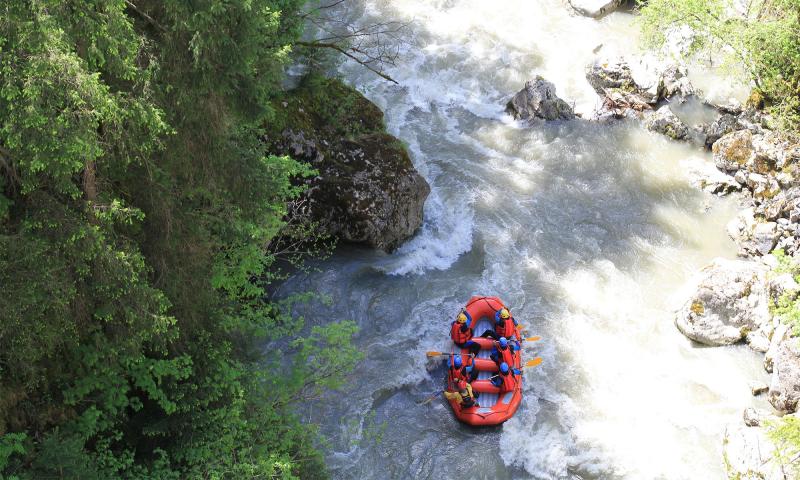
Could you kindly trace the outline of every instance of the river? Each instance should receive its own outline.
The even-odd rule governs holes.
[[[758,356],[745,346],[706,349],[691,343],[674,328],[674,313],[689,278],[716,256],[735,258],[735,249],[723,227],[736,213],[736,200],[716,198],[691,186],[680,163],[690,157],[710,162],[710,154],[644,130],[636,121],[601,125],[584,120],[527,125],[515,122],[502,112],[506,101],[537,73],[554,83],[560,95],[587,118],[599,100],[583,76],[599,45],[601,54],[629,54],[638,50],[638,30],[630,13],[615,13],[599,21],[577,16],[561,0],[456,1],[394,0],[357,3],[337,13],[361,25],[388,19],[412,22],[414,40],[401,46],[398,64],[386,71],[400,83],[396,86],[353,64],[343,63],[338,72],[385,111],[388,130],[408,145],[415,165],[433,188],[425,206],[425,224],[414,238],[390,255],[350,246],[341,247],[312,274],[295,276],[285,283],[280,292],[318,291],[331,297],[332,303],[297,307],[309,325],[344,319],[356,320],[361,329],[355,340],[367,355],[345,390],[298,410],[306,421],[318,423],[329,440],[327,462],[334,478],[684,479],[723,479],[722,433],[726,424],[739,421],[743,407],[764,405],[749,394],[748,380],[767,380]],[[511,307],[515,317],[543,340],[524,346],[524,358],[543,357],[543,365],[525,373],[523,402],[516,416],[498,428],[475,430],[457,423],[443,399],[420,407],[415,403],[442,386],[446,368],[425,358],[428,350],[448,350],[448,325],[460,307],[474,294],[499,296]],[[736,90],[706,73],[692,77],[709,95],[723,97]]]

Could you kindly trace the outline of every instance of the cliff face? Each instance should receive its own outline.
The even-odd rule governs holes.
[[[318,77],[308,77],[275,106],[277,121],[268,127],[266,140],[272,152],[306,162],[320,173],[310,181],[307,195],[312,216],[329,233],[346,241],[361,243],[389,252],[395,249],[421,226],[424,202],[430,191],[428,184],[417,172],[402,142],[386,132],[381,110],[357,91],[337,80]]]

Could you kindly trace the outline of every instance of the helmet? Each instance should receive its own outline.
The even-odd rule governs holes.
[[[465,323],[467,319],[466,315],[462,312],[457,315],[456,319],[458,323]]]
[[[462,359],[460,355],[458,355],[454,357],[453,362],[454,366],[457,367],[457,368],[462,366]]]
[[[503,362],[500,365],[500,371],[503,373],[508,373],[509,369],[509,367],[507,363]]]
[[[460,390],[465,390],[467,386],[467,384],[465,380],[461,380],[457,382],[457,388]]]
[[[507,308],[502,308],[500,311],[500,317],[503,319],[508,319],[510,316],[510,314]]]
[[[506,348],[508,344],[508,342],[506,338],[505,337],[501,337],[499,340],[499,343],[502,348]]]

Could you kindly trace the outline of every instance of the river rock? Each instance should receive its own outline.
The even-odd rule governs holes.
[[[701,158],[696,157],[692,157],[681,161],[682,170],[686,173],[692,184],[710,193],[720,195],[725,195],[741,189],[741,185],[732,176],[725,173],[716,168],[714,164]]]
[[[778,352],[780,347],[784,341],[789,335],[790,331],[789,327],[783,322],[780,322],[775,328],[770,340],[770,346],[766,353],[765,353],[763,365],[765,370],[769,373],[773,373],[774,369],[774,360]]]
[[[635,93],[639,88],[635,83],[629,64],[623,59],[597,59],[586,67],[585,72],[586,79],[595,91],[600,95],[605,95],[607,89],[620,89],[626,92]]]
[[[426,181],[416,170],[403,143],[385,131],[382,111],[357,91],[336,80],[324,79],[316,83],[305,83],[291,92],[283,103],[274,106],[282,128],[269,130],[265,139],[273,154],[286,155],[307,163],[318,171],[318,175],[309,180],[306,194],[311,218],[319,223],[322,230],[347,241],[361,243],[386,251],[392,251],[421,227],[424,201],[431,190]],[[330,110],[333,104],[348,107]]]
[[[674,140],[686,140],[689,136],[689,129],[687,125],[677,117],[667,105],[664,105],[648,116],[645,123],[647,128],[652,131],[665,135]]]
[[[770,297],[773,303],[777,304],[780,299],[786,294],[790,300],[796,299],[800,286],[791,273],[782,273],[769,279],[768,285]]]
[[[625,0],[569,0],[570,6],[578,13],[584,16],[595,18],[600,18],[614,11],[627,1]]]
[[[575,113],[570,105],[556,95],[556,90],[554,85],[540,76],[536,76],[533,80],[527,81],[524,88],[519,92],[507,103],[506,111],[516,119],[529,120],[536,118],[547,120],[569,120],[575,118]]]
[[[769,411],[748,407],[743,412],[743,421],[746,426],[753,427],[761,426],[764,421],[771,421],[779,418],[778,416]],[[759,393],[753,393],[753,395],[757,395],[769,389],[768,386],[764,384],[764,391],[760,391]]]
[[[669,98],[676,96],[687,97],[698,93],[689,80],[687,71],[684,66],[676,64],[666,64],[662,62],[659,69],[660,70],[658,92],[658,100]]]
[[[738,425],[728,425],[725,430],[723,441],[723,456],[726,469],[727,478],[745,480],[787,480],[795,477],[787,475],[788,470],[793,467],[782,465],[775,455],[775,447],[764,428]]]
[[[707,345],[724,345],[736,343],[745,338],[748,333],[756,330],[771,320],[766,285],[766,267],[758,263],[718,258],[701,270],[694,293],[679,311],[676,320],[676,327],[688,338]]]
[[[789,337],[780,344],[773,361],[773,370],[768,397],[769,402],[779,411],[790,413],[796,411],[800,400],[800,340],[796,337]]]
[[[757,396],[762,394],[768,392],[769,388],[768,384],[761,382],[753,382],[749,385],[752,396]],[[749,426],[755,426],[754,424]]]
[[[718,168],[725,171],[734,172],[745,167],[753,155],[752,133],[748,130],[741,130],[724,135],[714,143],[712,148],[714,161]]]
[[[706,148],[711,149],[714,143],[726,134],[742,129],[741,125],[739,124],[737,116],[729,113],[724,113],[715,121],[709,125],[705,126],[702,130],[705,137],[704,142]]]

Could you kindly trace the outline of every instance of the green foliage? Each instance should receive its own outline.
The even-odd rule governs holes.
[[[90,0],[9,0],[0,6],[0,286],[0,477],[21,478],[321,478],[325,474],[313,427],[302,425],[292,412],[293,404],[341,385],[346,372],[361,358],[350,342],[356,328],[350,321],[315,327],[304,337],[304,319],[291,315],[294,302],[312,300],[309,294],[271,302],[269,285],[283,277],[276,263],[301,261],[303,254],[287,255],[280,238],[315,238],[314,226],[286,223],[288,205],[299,198],[301,179],[315,172],[287,157],[272,156],[260,139],[275,116],[272,106],[281,96],[282,68],[301,30],[300,0]],[[294,360],[290,369],[260,358],[259,346],[280,339]]]
[[[775,444],[777,448],[776,453],[779,459],[783,464],[790,465],[796,465],[796,461],[800,452],[800,418],[788,415],[768,424],[768,434]]]
[[[787,291],[782,294],[775,305],[771,309],[774,315],[780,317],[782,322],[792,327],[795,335],[800,335],[800,298],[797,291]],[[792,258],[787,256],[780,248],[771,253],[778,259],[778,267],[773,271],[777,274],[790,273],[799,284],[800,282],[800,265],[794,262]]]
[[[692,52],[704,51],[723,56],[744,66],[759,95],[765,98],[768,109],[776,118],[776,126],[787,132],[796,132],[800,124],[800,2],[796,0],[757,0],[747,3],[747,11],[737,13],[733,0],[650,0],[641,2],[641,20],[646,41],[652,46],[660,46],[664,44],[670,31],[676,27],[687,26],[694,32]]]

